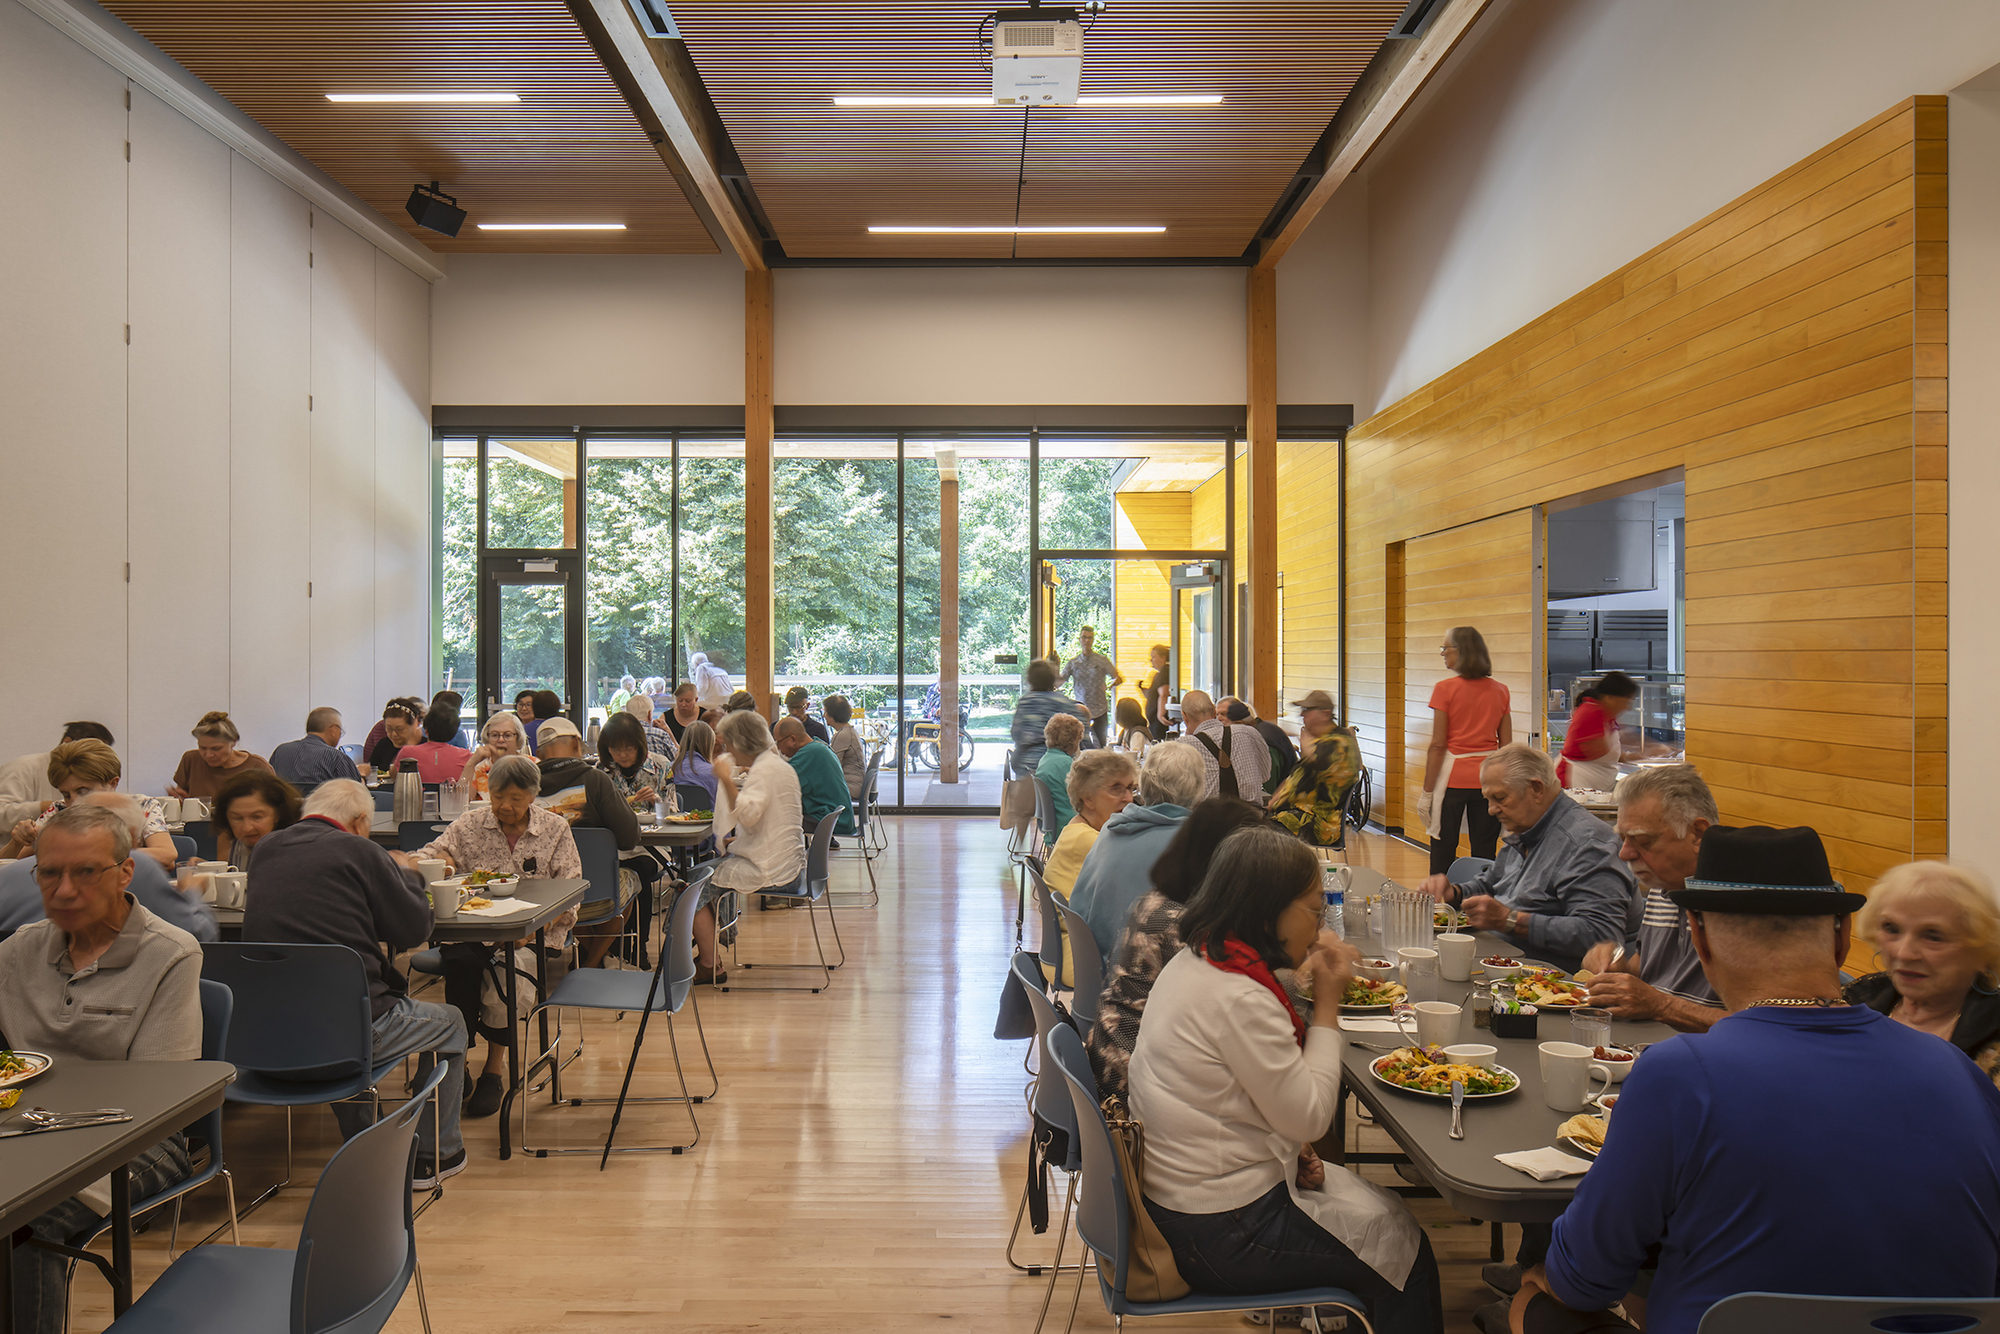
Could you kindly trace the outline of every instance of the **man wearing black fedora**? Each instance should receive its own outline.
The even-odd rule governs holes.
[[[1614,1129],[1555,1229],[1545,1264],[1527,1270],[1508,1317],[1511,1330],[1528,1334],[1622,1329],[1627,1325],[1604,1310],[1633,1292],[1643,1267],[1656,1270],[1644,1302],[1647,1334],[1694,1334],[1706,1309],[1729,1295],[1749,1291],[1852,1296],[1993,1297],[2000,1268],[2000,1091],[1960,1050],[1865,1007],[1843,1004],[1839,971],[1850,942],[1849,917],[1865,900],[1834,881],[1821,840],[1812,829],[1715,828],[1701,842],[1695,873],[1669,897],[1687,912],[1695,949],[1728,1014],[1704,1034],[1684,1034],[1648,1048],[1621,1088]]]

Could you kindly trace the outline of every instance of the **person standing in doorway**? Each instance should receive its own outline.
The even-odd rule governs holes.
[[[1101,748],[1106,744],[1109,707],[1107,681],[1112,689],[1124,682],[1124,675],[1111,659],[1094,651],[1094,627],[1086,625],[1080,628],[1078,637],[1079,653],[1062,667],[1058,680],[1071,681],[1073,697],[1083,704],[1089,716],[1087,728],[1092,748]]]
[[[1150,647],[1150,666],[1139,687],[1143,695],[1145,721],[1152,741],[1163,741],[1167,736],[1166,713],[1170,681],[1169,672],[1170,649],[1168,645],[1156,643]]]
[[[1444,665],[1455,674],[1439,682],[1432,690],[1433,732],[1426,756],[1423,790],[1416,807],[1430,837],[1430,871],[1433,876],[1446,874],[1456,856],[1462,819],[1470,837],[1470,856],[1494,859],[1500,831],[1499,819],[1489,812],[1480,785],[1480,761],[1512,741],[1509,688],[1492,678],[1490,652],[1476,627],[1458,626],[1449,631],[1439,649]]]

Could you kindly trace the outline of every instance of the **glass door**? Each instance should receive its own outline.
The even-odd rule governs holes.
[[[578,435],[540,438],[481,436],[478,442],[478,519],[479,549],[477,669],[480,722],[496,711],[513,709],[520,694],[546,690],[557,694],[565,714],[582,727],[585,691],[583,592],[585,498],[581,484],[583,442]]]

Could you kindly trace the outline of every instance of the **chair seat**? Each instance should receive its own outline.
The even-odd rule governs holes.
[[[570,971],[560,981],[547,1001],[537,1008],[578,1008],[637,1012],[647,1009],[648,990],[654,990],[652,1012],[664,1012],[670,1009],[670,994],[673,989],[663,978],[655,989],[653,971],[644,972],[595,968],[582,968]]]
[[[295,1250],[215,1244],[191,1249],[170,1265],[111,1327],[125,1334],[257,1334],[288,1328],[296,1257]]]
[[[411,970],[433,976],[442,976],[441,952],[435,948],[420,951],[411,956],[409,962]]]
[[[1330,1287],[1245,1295],[1229,1295],[1194,1292],[1179,1300],[1151,1303],[1131,1302],[1117,1296],[1100,1273],[1100,1284],[1107,1307],[1114,1315],[1157,1316],[1230,1312],[1254,1309],[1338,1305],[1350,1307],[1365,1314],[1367,1308],[1361,1298],[1346,1290]]]
[[[262,1072],[238,1067],[236,1080],[226,1090],[225,1097],[228,1101],[277,1106],[297,1106],[318,1105],[358,1096],[377,1084],[402,1064],[401,1059],[382,1065],[370,1077],[350,1076],[335,1080],[295,1080],[276,1078]]]

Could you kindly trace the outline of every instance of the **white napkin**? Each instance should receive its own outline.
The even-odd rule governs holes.
[[[1581,1174],[1587,1171],[1591,1165],[1588,1161],[1563,1152],[1552,1146],[1529,1151],[1499,1154],[1494,1155],[1497,1161],[1528,1174],[1539,1181],[1555,1180],[1568,1175]]]
[[[1340,1027],[1343,1031],[1409,1036],[1414,1043],[1415,1024],[1413,1020],[1401,1025],[1392,1019],[1379,1017],[1349,1017],[1344,1015],[1339,1019]]]
[[[466,914],[493,917],[501,917],[511,915],[524,910],[532,909],[535,905],[530,901],[509,897],[492,900],[488,906],[481,908],[460,908],[461,915]]]

